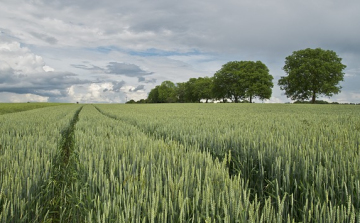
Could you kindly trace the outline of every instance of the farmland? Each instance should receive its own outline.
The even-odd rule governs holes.
[[[65,104],[67,103],[25,103],[27,104],[21,103],[0,103],[0,115],[3,114],[17,112],[29,110],[46,107],[52,106],[56,106]]]
[[[360,217],[360,107],[348,105],[222,104],[170,104],[114,105],[107,104],[79,105],[74,104],[43,108],[0,115],[1,128],[0,149],[0,222],[359,222]]]

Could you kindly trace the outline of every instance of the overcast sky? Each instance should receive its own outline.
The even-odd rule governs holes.
[[[272,98],[266,102],[286,102],[290,101],[276,83],[280,77],[286,75],[282,69],[285,57],[300,49],[320,47],[327,50],[334,50],[347,66],[341,93],[331,98],[322,98],[331,101],[360,103],[360,1],[356,0],[212,0],[193,1],[187,0],[178,1],[168,0],[101,0],[0,0],[0,102],[41,101],[94,103],[98,102],[121,103],[131,99],[138,100],[147,97],[148,92],[163,81],[184,82],[193,77],[211,76],[227,62],[244,60],[261,61],[267,65],[275,79]]]

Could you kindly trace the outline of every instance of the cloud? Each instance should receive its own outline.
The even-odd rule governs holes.
[[[339,49],[345,47],[350,50],[359,49],[358,31],[360,26],[357,22],[360,17],[356,10],[359,5],[358,1],[330,1],[320,0],[315,2],[310,0],[296,1],[277,0],[273,1],[238,1],[226,0],[220,3],[215,0],[211,0],[204,2],[195,2],[188,0],[170,3],[164,0],[153,2],[148,2],[136,0],[129,2],[121,2],[110,0],[99,2],[93,0],[89,1],[26,1],[15,0],[4,3],[1,11],[4,28],[8,30],[25,42],[38,45],[53,43],[55,39],[59,45],[81,47],[121,46],[130,50],[144,52],[154,49],[155,53],[164,51],[177,52],[190,51],[194,49],[204,52],[220,52],[236,54],[271,53],[288,53],[289,47],[295,49],[306,46],[335,46]]]
[[[112,91],[116,92],[120,92],[121,88],[125,85],[125,82],[123,81],[117,82],[119,81],[113,81],[112,84]]]
[[[138,77],[138,82],[151,83],[156,83],[156,80],[158,80],[154,78],[148,79],[147,79],[144,77]]]
[[[154,73],[150,72],[147,72],[143,70],[138,66],[134,64],[121,63],[115,62],[110,62],[107,66],[107,73],[114,74],[124,75],[130,77],[141,77],[145,75],[150,75]]]
[[[78,79],[75,74],[71,73],[61,72],[47,72],[23,75],[19,74],[11,73],[7,72],[5,76],[1,71],[0,74],[0,92],[10,92],[14,93],[23,94],[29,93],[47,97],[56,96],[62,96],[66,95],[65,89],[73,85],[80,84],[84,84],[90,81],[82,80]]]
[[[45,64],[42,57],[34,54],[27,48],[21,46],[19,42],[6,42],[0,41],[0,61],[7,64],[13,70],[15,74],[20,74],[18,73],[27,74],[40,72],[44,72],[43,66],[45,66]]]
[[[126,100],[126,95],[123,91],[113,90],[115,83],[105,82],[103,83],[94,83],[82,85],[74,85],[68,88],[68,96],[61,98],[53,98],[54,101],[67,101],[85,103],[118,103]],[[115,86],[116,88],[120,86]]]
[[[92,72],[93,73],[111,74],[127,76],[128,77],[135,77],[140,78],[145,80],[144,76],[153,74],[153,72],[148,72],[142,69],[137,65],[128,63],[110,62],[109,61],[108,65],[104,68],[90,64],[71,64],[72,67],[79,69],[87,70]]]
[[[55,44],[59,41],[56,38],[49,36],[48,35],[34,32],[30,32],[30,34],[37,38],[38,38],[50,44]]]
[[[128,90],[131,92],[135,92],[146,89],[144,87],[146,86],[142,85],[137,86],[136,88]]]
[[[17,42],[0,42],[0,92],[5,92],[30,95],[37,95],[43,97],[66,96],[66,89],[72,85],[88,83],[89,81],[79,79],[76,74],[69,72],[63,72],[55,71],[52,67],[45,65],[45,63],[41,57],[32,53],[28,48],[22,46]]]
[[[94,72],[98,72],[103,73],[105,72],[105,69],[94,65],[90,65],[78,64],[71,64],[72,67],[76,68],[90,71]]]
[[[270,67],[270,73],[275,77],[283,76],[282,66],[286,56],[299,49],[319,47],[336,51],[348,66],[341,94],[348,96],[349,92],[360,93],[356,85],[360,70],[358,63],[360,59],[360,26],[359,1],[297,0],[293,1],[279,0],[269,1],[263,0],[255,1],[245,0],[241,1],[225,0],[221,2],[215,0],[170,2],[166,0],[152,1],[142,1],[138,0],[123,2],[112,0],[97,1],[93,0],[65,1],[51,0],[2,0],[0,4],[0,61],[0,81],[5,82],[14,89],[18,86],[16,91],[20,91],[20,86],[26,86],[25,80],[43,95],[47,84],[42,81],[59,82],[58,93],[48,90],[49,100],[55,99],[56,94],[66,95],[63,90],[75,85],[74,91],[84,95],[82,100],[105,100],[101,98],[104,92],[113,100],[123,100],[122,96],[115,99],[113,93],[124,93],[135,98],[142,96],[142,91],[128,92],[140,83],[144,85],[144,92],[148,91],[158,82],[169,80],[175,83],[185,81],[192,77],[211,76],[226,62],[236,60],[260,60]],[[115,91],[109,86],[102,89],[99,97],[88,97],[90,84],[116,83]],[[273,102],[285,100],[274,79]],[[23,81],[16,86],[18,80]]]

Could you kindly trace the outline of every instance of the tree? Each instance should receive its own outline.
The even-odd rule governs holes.
[[[328,50],[324,50],[320,48],[312,49],[308,48],[303,50],[294,51],[292,55],[286,57],[285,64],[283,68],[287,75],[280,78],[278,84],[281,90],[284,90],[287,97],[293,100],[307,100],[311,98],[311,102],[315,104],[316,98],[320,95],[324,95],[330,97],[340,92],[341,86],[338,85],[340,81],[343,81],[344,77],[343,70],[347,67],[341,63],[341,60],[334,51]]]
[[[229,98],[233,100],[237,103],[239,100],[243,100],[248,97],[251,103],[255,97],[259,97],[261,99],[269,99],[271,96],[273,84],[272,82],[273,78],[269,73],[269,69],[260,61],[255,62],[253,61],[234,61],[226,63],[221,69],[214,74],[213,86],[213,90],[214,96],[218,99],[225,98]]]
[[[245,97],[245,93],[243,85],[242,87],[243,82],[240,81],[240,77],[239,64],[240,62],[236,61],[232,61],[227,63],[223,65],[221,69],[214,74],[214,95],[217,99],[221,99],[228,98],[235,101],[236,103],[241,99]]]
[[[185,102],[197,102],[199,103],[201,99],[206,99],[206,103],[209,99],[212,99],[212,78],[206,77],[200,77],[198,78],[191,78],[181,86],[179,84],[178,87],[183,87],[184,93],[183,95],[184,97]]]
[[[181,103],[187,102],[186,99],[186,88],[185,83],[178,83],[176,84],[177,88],[176,89],[177,101]]]
[[[158,90],[160,86],[156,86],[156,87],[152,89],[149,93],[147,100],[150,103],[157,103],[161,102],[159,100],[159,94]]]
[[[199,103],[201,99],[206,99],[206,104],[208,101],[208,100],[213,98],[212,92],[213,82],[213,78],[205,77],[200,77],[196,80],[195,89],[196,93],[198,97]]]
[[[173,103],[178,101],[177,92],[177,88],[175,84],[173,82],[169,81],[164,81],[159,85],[152,89],[149,93],[148,97],[146,101],[149,103]]]
[[[158,91],[158,98],[160,103],[173,103],[177,101],[176,90],[176,86],[173,82],[169,81],[165,81],[159,86]]]
[[[273,76],[269,74],[269,70],[265,64],[260,61],[240,61],[240,69],[243,76],[242,81],[244,81],[245,91],[245,97],[248,98],[250,103],[252,103],[252,100],[257,97],[262,100],[266,99],[270,99],[272,93],[273,81]]]
[[[191,78],[186,82],[185,83],[185,98],[186,102],[199,102],[200,100],[196,91],[196,85],[197,79],[195,78]]]

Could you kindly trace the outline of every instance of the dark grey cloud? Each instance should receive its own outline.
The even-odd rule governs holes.
[[[239,1],[227,0],[220,2],[216,0],[200,1],[193,1],[187,0],[174,2],[165,0],[153,1],[146,1],[138,0],[123,2],[112,0],[99,1],[93,0],[64,1],[52,0],[39,0],[30,2],[39,11],[32,12],[32,16],[37,19],[50,18],[56,18],[69,25],[69,29],[83,28],[87,30],[80,30],[79,36],[72,36],[72,39],[83,38],[82,34],[89,35],[85,31],[93,28],[101,34],[98,40],[94,32],[93,38],[94,42],[100,41],[109,42],[118,46],[137,46],[146,48],[175,49],[200,49],[205,52],[215,52],[252,54],[284,52],[290,48],[294,50],[305,47],[342,45],[347,44],[348,49],[359,46],[360,15],[358,11],[360,3],[354,0],[343,1],[337,0],[320,0],[316,1],[308,0],[297,0],[291,1],[283,0],[265,1]],[[39,31],[29,31],[44,39],[56,34],[39,34]],[[63,38],[68,38],[68,32],[56,33]],[[21,1],[7,1],[8,4],[20,5]],[[144,38],[138,38],[140,34],[145,34]],[[78,14],[87,15],[79,17]],[[81,43],[88,43],[86,40]]]
[[[99,67],[94,65],[90,65],[78,64],[71,64],[72,67],[76,68],[90,71],[95,72],[103,72],[105,71],[104,68]]]
[[[138,77],[138,82],[149,83],[156,83],[157,79],[153,78],[149,79],[147,79],[144,77]]]
[[[138,86],[134,89],[130,89],[129,92],[136,92],[142,90],[146,89],[145,88],[145,85],[140,85]]]
[[[10,73],[8,70],[4,75],[4,71],[0,71],[0,92],[8,92],[20,94],[24,94],[29,93],[47,97],[60,96],[65,96],[67,88],[73,85],[90,83],[90,81],[86,80],[82,80],[77,77],[77,75],[69,72],[48,72],[33,74],[20,74]]]
[[[0,71],[0,84],[5,83],[13,84],[16,83],[16,79],[12,76],[14,76],[14,72],[15,72],[11,67],[7,67],[9,68],[2,70],[1,68]]]
[[[126,84],[126,82],[124,81],[113,81],[111,82],[113,86],[112,85],[112,89],[105,88],[103,91],[104,93],[113,91],[114,92],[121,92],[121,88],[125,86]]]
[[[111,74],[122,75],[130,77],[136,77],[141,78],[142,81],[143,76],[154,74],[152,73],[154,72],[147,72],[139,67],[138,65],[126,63],[111,62],[110,61],[106,67],[107,68],[104,68],[90,64],[71,64],[72,67],[76,68],[90,71],[96,73],[102,73]]]
[[[145,77],[138,77],[138,82],[144,82],[146,80]]]
[[[116,92],[120,92],[121,88],[127,83],[124,81],[113,81],[112,84],[113,84],[113,88],[112,91]]]
[[[37,38],[38,38],[50,44],[54,44],[53,45],[57,43],[58,41],[57,39],[51,36],[45,34],[34,32],[30,32],[30,34]]]
[[[147,72],[141,69],[138,65],[132,64],[122,63],[114,62],[110,62],[107,66],[107,73],[113,74],[124,75],[130,77],[141,77],[145,75],[150,75],[154,73],[150,72]]]

